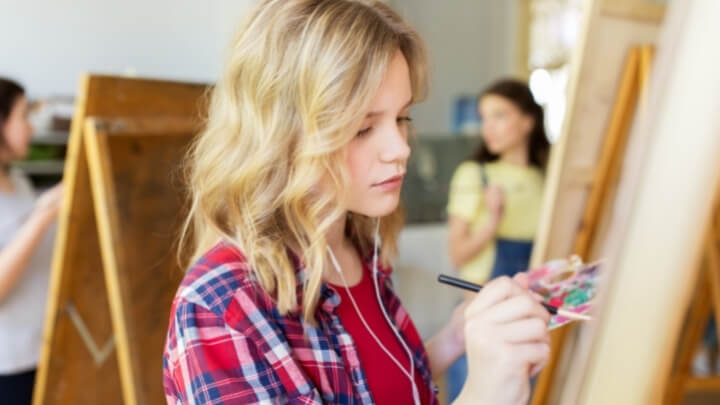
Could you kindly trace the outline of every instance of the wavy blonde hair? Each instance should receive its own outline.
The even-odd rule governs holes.
[[[300,308],[296,294],[296,273],[287,249],[297,251],[306,268],[302,308],[304,318],[312,322],[322,283],[322,270],[326,262],[326,234],[331,224],[347,213],[343,190],[348,181],[345,147],[356,134],[396,52],[401,51],[409,66],[414,102],[423,98],[425,93],[427,64],[424,46],[418,35],[392,9],[378,1],[341,0],[267,0],[260,3],[250,14],[232,43],[224,70],[211,95],[206,126],[192,147],[187,162],[191,201],[190,210],[181,239],[181,246],[192,247],[191,261],[195,261],[221,239],[229,240],[243,251],[254,274],[264,289],[274,297],[282,315]],[[381,221],[382,261],[386,265],[397,249],[397,237],[403,224],[402,213],[399,209]],[[371,249],[374,226],[373,219],[350,212],[345,233],[366,253]]]

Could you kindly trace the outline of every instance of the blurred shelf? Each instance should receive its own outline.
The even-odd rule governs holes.
[[[33,138],[31,142],[32,144],[41,145],[67,145],[69,137],[69,131],[39,131]]]
[[[480,136],[469,136],[450,134],[443,134],[423,133],[409,140],[413,151],[408,162],[406,175],[401,196],[403,201],[408,225],[419,224],[446,223],[447,219],[446,207],[448,202],[449,185],[454,171],[461,162],[469,158],[480,142]]]
[[[63,160],[42,160],[34,161],[30,161],[23,161],[14,163],[13,166],[21,170],[29,176],[44,175],[62,175],[65,163]]]

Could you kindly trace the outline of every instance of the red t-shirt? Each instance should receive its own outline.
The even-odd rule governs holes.
[[[354,342],[373,397],[376,404],[413,404],[412,387],[408,378],[378,344],[362,323],[343,285],[331,285],[341,298],[341,302],[337,308],[337,312],[345,328],[352,337]],[[363,276],[360,282],[349,289],[356,303],[364,318],[375,334],[390,352],[402,365],[409,374],[410,371],[410,361],[407,353],[400,343],[384,317],[376,297],[371,271],[363,265]],[[422,405],[431,403],[430,392],[425,382],[416,368],[414,377]],[[412,322],[408,322],[406,328],[401,332],[414,341],[420,341],[420,337]]]

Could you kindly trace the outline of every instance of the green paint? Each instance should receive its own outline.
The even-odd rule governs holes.
[[[572,291],[565,297],[564,304],[568,306],[577,306],[582,304],[588,301],[588,296],[585,290],[580,289],[576,289]]]

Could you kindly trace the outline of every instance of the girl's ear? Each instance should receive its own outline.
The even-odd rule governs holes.
[[[535,118],[528,114],[523,114],[523,120],[522,124],[523,128],[523,133],[527,134],[528,136],[529,137],[535,125]]]

